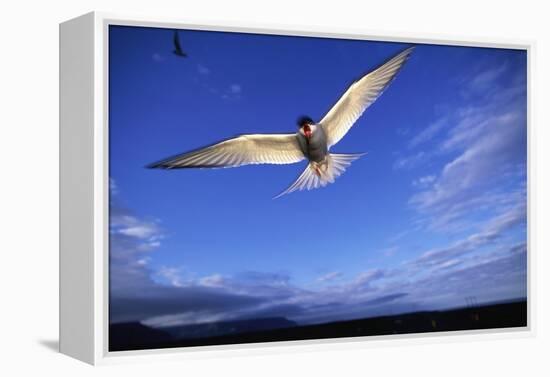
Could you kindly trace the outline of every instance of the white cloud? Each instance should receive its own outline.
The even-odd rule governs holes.
[[[197,66],[197,70],[199,74],[206,76],[210,74],[211,72],[209,68],[203,65],[199,64]]]
[[[159,63],[164,61],[165,59],[165,57],[159,53],[156,52],[152,54],[152,58],[155,62]]]
[[[325,274],[317,278],[317,281],[320,282],[328,282],[336,280],[342,277],[342,272],[338,271],[334,271]]]
[[[202,64],[197,64],[196,67],[198,74],[194,79],[194,82],[200,86],[204,90],[213,95],[215,95],[224,100],[237,100],[241,98],[243,89],[241,85],[237,83],[233,83],[229,85],[225,84],[225,85],[218,86],[213,83],[210,78],[212,74],[212,70],[208,67]]]
[[[413,179],[412,185],[415,187],[420,188],[424,188],[426,187],[435,181],[436,177],[435,175],[426,175],[414,180]]]
[[[145,266],[148,265],[151,260],[151,258],[149,257],[146,257],[138,259],[136,263],[141,266]]]
[[[508,64],[505,60],[503,63],[497,66],[487,69],[482,70],[468,80],[468,88],[475,91],[481,91],[486,90],[490,87],[494,85],[495,81],[501,77],[508,69]]]
[[[142,322],[146,325],[155,328],[161,328],[186,325],[217,322],[218,321],[227,321],[235,318],[237,316],[233,313],[213,313],[204,309],[203,311],[191,311],[175,314],[156,316],[143,321]]]
[[[418,152],[409,156],[399,158],[394,164],[393,167],[395,169],[412,169],[418,166],[425,161],[429,157],[427,153],[423,151]]]
[[[233,83],[222,92],[221,98],[227,100],[237,100],[241,98],[242,94],[242,86],[239,84]]]
[[[160,278],[166,280],[171,285],[175,287],[182,287],[183,285],[181,274],[181,268],[170,267],[162,266],[156,273]]]
[[[312,323],[364,317],[392,311],[396,313],[448,305],[450,293],[471,294],[479,291],[478,286],[471,288],[472,284],[483,284],[496,278],[500,285],[487,287],[483,292],[488,292],[487,298],[495,291],[504,298],[515,292],[521,297],[522,264],[516,260],[524,257],[525,244],[520,244],[501,250],[496,246],[501,234],[520,223],[526,209],[516,208],[493,218],[481,231],[472,234],[453,244],[426,252],[421,256],[396,269],[370,269],[357,274],[353,279],[314,290],[302,289],[290,283],[288,275],[250,271],[232,277],[215,274],[193,278],[191,273],[184,274],[183,268],[161,267],[156,274],[167,283],[163,285],[151,282],[148,289],[130,289],[132,308],[140,307],[143,312],[123,313],[124,306],[117,307],[117,318],[139,318],[143,323],[155,327],[163,327],[199,323],[204,323],[265,316],[281,316],[304,323]],[[473,252],[482,246],[495,246],[494,252],[480,256]],[[332,271],[319,279],[326,281],[338,280],[341,276],[340,271]],[[156,292],[153,301],[149,302],[149,296],[139,292]],[[469,255],[470,260],[463,259]],[[449,293],[450,287],[455,291]],[[478,299],[483,302],[484,296]]]
[[[404,137],[410,134],[411,131],[409,127],[399,127],[401,128],[397,128],[396,131],[397,135]]]
[[[230,87],[230,92],[234,94],[237,94],[241,93],[242,89],[242,87],[240,85],[236,84],[232,84]]]
[[[408,147],[412,149],[424,143],[429,141],[441,131],[444,127],[448,126],[448,118],[444,117],[437,120],[424,129],[418,134],[409,141]]]
[[[366,271],[359,274],[354,281],[354,284],[358,286],[366,286],[381,278],[385,275],[384,270],[380,269],[372,269],[367,271]]]
[[[419,221],[432,230],[455,232],[464,230],[468,225],[466,219],[473,214],[481,215],[498,212],[515,200],[524,200],[522,182],[525,182],[526,152],[526,131],[525,82],[521,74],[516,77],[502,76],[508,69],[507,62],[484,71],[480,71],[463,82],[465,89],[472,85],[479,87],[486,86],[498,89],[494,94],[468,101],[468,105],[460,106],[452,113],[446,115],[445,127],[446,131],[443,138],[439,137],[436,143],[432,142],[432,156],[448,159],[438,172],[413,179],[413,186],[421,190],[410,196],[409,203],[421,217]],[[418,153],[395,162],[397,167],[415,166],[423,157],[425,152]],[[418,138],[423,141],[435,129],[441,129],[437,122],[426,129],[427,134]]]
[[[121,234],[142,239],[146,239],[154,235],[157,231],[155,224],[141,224],[139,225],[131,226],[119,229],[118,232]]]
[[[492,244],[503,237],[506,231],[526,222],[526,208],[525,203],[520,203],[492,218],[484,224],[483,229],[447,246],[426,251],[416,258],[409,262],[412,265],[423,268],[438,267],[459,256],[476,251],[480,251],[482,247]]]
[[[109,231],[110,281],[110,289],[112,294],[128,291],[135,291],[151,284],[151,263],[152,259],[149,253],[161,246],[161,241],[164,236],[162,231],[158,225],[158,221],[139,218],[128,210],[118,205],[117,201],[121,198],[112,196],[110,206]],[[118,188],[114,179],[110,179],[111,190]]]
[[[117,195],[119,191],[118,192],[118,187],[114,179],[113,178],[109,178],[109,189],[110,195]]]
[[[222,275],[218,274],[214,274],[212,275],[206,276],[200,279],[199,282],[200,285],[210,287],[221,287],[224,285],[225,281],[224,277]]]
[[[121,234],[125,236],[132,237],[142,240],[148,240],[147,246],[152,247],[156,247],[160,246],[160,240],[162,237],[159,227],[156,221],[148,221],[139,219],[135,216],[124,213],[119,214],[115,212],[111,212],[110,224],[111,232]]]
[[[441,263],[436,267],[439,269],[448,269],[448,268],[456,266],[461,263],[461,260],[457,258],[456,259],[452,259],[445,261]]]
[[[393,256],[397,252],[399,248],[397,246],[394,246],[381,250],[381,252],[384,256],[389,257]]]
[[[458,134],[464,149],[459,155],[444,166],[438,177],[428,189],[415,195],[410,199],[410,203],[420,210],[436,209],[440,206],[446,206],[455,201],[463,199],[471,189],[482,189],[489,183],[494,185],[502,175],[513,169],[517,169],[525,159],[525,147],[524,143],[526,136],[525,120],[520,111],[503,114],[486,114],[483,122],[470,130],[476,136],[467,136],[468,132],[462,132]],[[445,143],[454,140],[457,134],[455,132]],[[479,128],[483,128],[483,135],[479,133]],[[478,118],[478,113],[473,116]]]

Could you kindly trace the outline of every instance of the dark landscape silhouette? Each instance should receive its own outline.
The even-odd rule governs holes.
[[[411,313],[301,326],[283,317],[265,318],[180,326],[162,329],[154,329],[137,322],[112,324],[109,329],[109,351],[118,351],[231,344],[254,343],[281,341],[337,338],[379,335],[404,334],[483,329],[526,327],[527,323],[527,304],[526,300],[512,302],[470,307],[440,311],[422,311]]]

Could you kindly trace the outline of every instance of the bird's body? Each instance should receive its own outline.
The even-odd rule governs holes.
[[[178,32],[177,30],[174,30],[174,34],[173,39],[174,48],[173,52],[176,56],[183,57],[187,57],[187,55],[183,50],[181,46],[181,44]]]
[[[345,169],[354,160],[361,155],[349,155],[347,158],[342,155],[333,154],[329,153],[326,134],[322,126],[315,125],[310,123],[309,127],[311,130],[311,136],[307,137],[301,132],[297,132],[297,138],[302,152],[309,162],[307,167],[297,181],[288,189],[278,196],[282,196],[295,185],[305,184],[304,188],[312,188],[325,185],[334,181]],[[309,119],[303,119],[299,122],[308,122]]]
[[[297,137],[300,147],[306,158],[310,161],[319,163],[319,162],[323,161],[328,153],[327,140],[326,135],[322,127],[318,127],[314,125],[313,127],[317,127],[309,139],[298,131]]]
[[[202,168],[235,167],[250,164],[292,164],[308,159],[308,165],[295,182],[277,197],[297,190],[310,189],[326,186],[342,174],[351,163],[364,154],[342,154],[330,153],[330,148],[341,140],[369,105],[373,103],[389,84],[412,52],[413,46],[403,51],[376,69],[363,76],[352,84],[325,116],[322,120],[316,123],[310,117],[303,117],[298,121],[299,129],[297,133],[287,134],[259,134],[243,135],[203,148],[169,158],[153,164],[148,167],[169,169],[180,168]]]

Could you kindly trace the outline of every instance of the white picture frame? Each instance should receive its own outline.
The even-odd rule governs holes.
[[[196,24],[178,20],[137,17],[116,14],[92,12],[60,24],[60,352],[91,364],[105,364],[149,359],[222,356],[228,354],[274,352],[292,352],[296,349],[318,349],[322,347],[342,348],[360,346],[378,346],[388,342],[457,341],[459,337],[463,339],[477,339],[490,336],[495,337],[532,336],[532,308],[534,296],[530,294],[533,279],[532,254],[528,253],[528,326],[524,328],[513,328],[489,330],[470,330],[457,333],[432,333],[254,344],[213,346],[156,350],[108,352],[108,205],[109,185],[108,160],[108,25],[121,25],[235,32],[251,32],[265,34],[326,37],[381,41],[390,41],[483,47],[523,49],[527,52],[528,70],[528,94],[530,89],[532,56],[534,44],[529,41],[464,40],[460,38],[440,38],[436,36],[411,36],[397,33],[390,35],[374,33],[366,35],[362,30],[332,30],[274,25],[240,25],[228,23],[221,25]],[[531,134],[531,105],[528,101],[528,135]],[[528,195],[528,219],[530,211],[530,195]]]

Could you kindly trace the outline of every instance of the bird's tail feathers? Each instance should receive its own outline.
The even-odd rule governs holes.
[[[366,153],[354,154],[337,154],[331,153],[321,162],[310,162],[295,182],[284,191],[275,197],[273,198],[275,199],[295,191],[309,190],[325,186],[330,183],[334,182],[336,178],[340,176],[352,162],[364,155]]]

